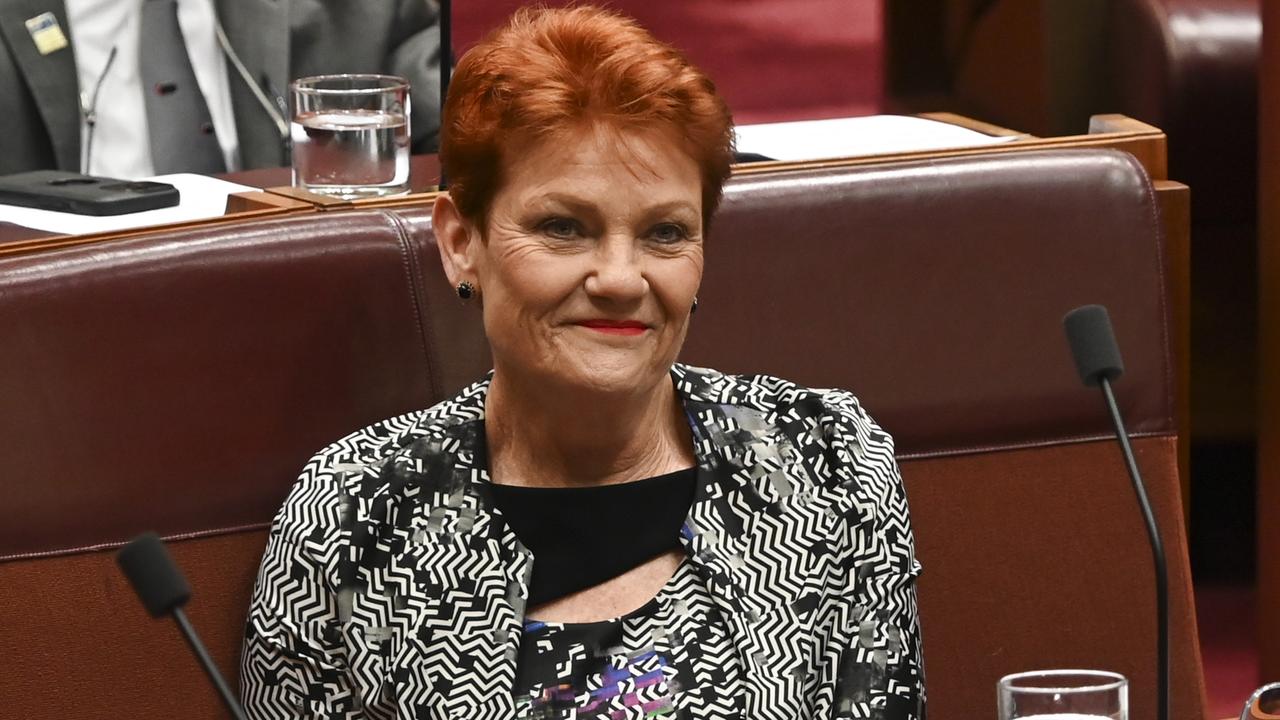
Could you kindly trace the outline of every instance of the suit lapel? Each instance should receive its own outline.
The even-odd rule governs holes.
[[[59,169],[77,171],[80,167],[80,141],[78,77],[73,51],[70,45],[45,55],[41,54],[26,26],[26,20],[51,11],[70,42],[69,26],[62,0],[9,0],[0,4],[0,32],[31,92],[52,144]]]
[[[217,0],[218,17],[226,32],[230,44],[246,67],[251,77],[272,102],[283,101],[287,108],[291,45],[290,16],[291,0]],[[280,166],[286,163],[281,137],[274,121],[254,95],[253,90],[229,60],[228,70],[240,149],[241,163],[244,168]]]

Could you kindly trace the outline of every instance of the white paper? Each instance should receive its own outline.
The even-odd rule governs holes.
[[[0,221],[60,234],[75,235],[116,231],[224,216],[227,199],[230,194],[259,190],[255,188],[202,175],[184,173],[158,176],[144,179],[173,185],[180,192],[180,202],[176,206],[154,210],[110,216],[92,216],[36,209],[0,204]]]
[[[882,115],[861,117],[748,125],[735,127],[738,151],[758,154],[775,160],[800,161],[993,145],[1012,141],[1016,136],[991,136],[948,123],[916,117]]]

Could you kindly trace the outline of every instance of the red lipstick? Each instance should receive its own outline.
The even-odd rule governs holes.
[[[642,333],[647,329],[647,325],[638,321],[623,320],[591,319],[576,324],[603,333],[619,335],[637,335]]]

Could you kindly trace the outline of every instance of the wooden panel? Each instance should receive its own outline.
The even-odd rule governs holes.
[[[255,203],[252,209],[212,218],[117,231],[71,236],[65,235],[43,236],[30,239],[8,242],[0,235],[0,256],[12,255],[141,236],[150,234],[171,232],[177,230],[273,217],[298,212],[311,212],[313,206],[306,204],[271,204]],[[237,209],[248,205],[238,204]]]
[[[1169,181],[1156,181],[1154,185],[1161,211],[1163,227],[1165,233],[1172,330],[1171,342],[1176,374],[1176,418],[1178,430],[1178,462],[1185,521],[1189,520],[1190,492],[1190,447],[1191,353],[1191,270],[1190,189],[1185,184]]]
[[[1124,151],[1134,155],[1153,180],[1168,179],[1167,138],[1161,128],[1118,114],[1102,114],[1091,116],[1087,134],[1041,137],[952,113],[934,112],[922,114],[918,116],[958,125],[974,131],[995,136],[1015,136],[1015,140],[1000,145],[891,154],[853,158],[836,159],[829,162],[848,163],[871,163],[915,159],[925,159],[989,153],[1078,148],[1104,148]],[[742,167],[745,170],[763,166],[778,165],[783,163],[757,163]]]
[[[229,215],[233,214],[259,210],[282,209],[286,210],[303,209],[311,210],[313,203],[305,200],[297,199],[273,192],[259,190],[232,194],[228,196],[225,214]]]
[[[965,119],[962,126],[994,135],[1018,135],[1017,139],[998,145],[836,158],[805,162],[771,161],[738,165],[734,171],[735,176],[783,170],[803,170],[815,168],[869,165],[912,160],[928,160],[999,153],[1080,148],[1120,150],[1134,155],[1153,180],[1168,180],[1167,137],[1159,128],[1119,115],[1098,115],[1092,120],[1090,134],[1043,138],[1019,133],[997,125]],[[948,120],[960,117],[947,113],[925,113],[922,117]]]

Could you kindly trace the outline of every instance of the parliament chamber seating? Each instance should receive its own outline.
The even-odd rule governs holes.
[[[1257,95],[1262,0],[927,0],[886,4],[886,56],[889,105],[912,112],[945,109],[1037,135],[1083,134],[1096,114],[1117,113],[1159,127],[1168,135],[1169,174],[1191,187],[1193,254],[1192,381],[1192,438],[1207,446],[1252,445],[1255,435],[1256,341]]]
[[[1195,468],[1192,519],[1200,581],[1238,583],[1256,574],[1260,676],[1249,683],[1280,680],[1280,541],[1273,517],[1280,494],[1280,387],[1272,378],[1280,345],[1275,312],[1262,304],[1280,300],[1280,291],[1259,284],[1278,282],[1273,248],[1277,235],[1259,236],[1259,211],[1266,218],[1278,187],[1273,179],[1258,193],[1260,144],[1270,139],[1263,163],[1276,163],[1274,129],[1280,116],[1273,108],[1260,118],[1259,96],[1280,98],[1275,0],[925,0],[909,3],[886,3],[886,58],[890,103],[913,112],[946,109],[1038,134],[1080,133],[1094,113],[1120,113],[1164,129],[1168,136],[1169,173],[1192,188],[1191,437]],[[1257,503],[1257,554],[1252,553],[1250,508]],[[1263,56],[1266,42],[1273,46],[1267,61]],[[1255,491],[1254,445],[1258,447]]]
[[[1127,153],[1079,150],[741,174],[731,181],[707,245],[707,270],[683,360],[737,372],[769,372],[813,386],[847,386],[896,439],[924,571],[919,588],[931,716],[945,718],[995,717],[995,681],[1004,673],[1047,667],[1099,667],[1130,677],[1133,718],[1154,718],[1155,609],[1150,555],[1138,511],[1099,396],[1076,379],[1059,321],[1067,310],[1090,301],[1109,305],[1128,368],[1116,386],[1170,555],[1174,719],[1206,716],[1179,491],[1164,233],[1153,185]],[[0,581],[9,605],[0,616],[5,715],[28,718],[215,718],[222,710],[173,626],[149,619],[114,566],[111,550],[143,529],[160,531],[194,587],[189,613],[225,673],[235,676],[244,613],[270,519],[306,458],[328,442],[369,422],[434,403],[488,369],[477,309],[452,296],[433,249],[428,208],[419,206],[318,213],[162,233],[0,258],[0,394],[9,410],[0,417],[7,497],[0,507]]]

